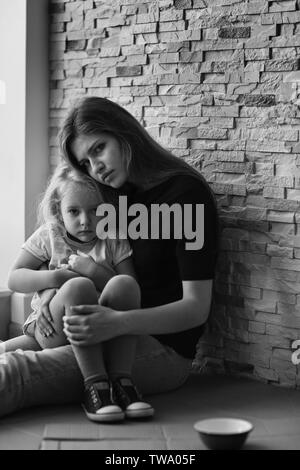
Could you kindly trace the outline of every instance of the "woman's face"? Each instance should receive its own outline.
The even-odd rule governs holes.
[[[128,179],[128,173],[125,158],[121,152],[118,140],[109,133],[100,133],[98,134],[78,136],[71,145],[71,150],[80,167],[94,179],[102,184],[115,188],[121,187]]]

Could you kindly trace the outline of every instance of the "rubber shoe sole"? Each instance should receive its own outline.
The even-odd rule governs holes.
[[[150,406],[152,405],[144,406],[147,404],[138,402],[131,405],[129,405],[125,410],[125,414],[126,418],[133,419],[138,419],[149,418],[153,416],[154,414],[154,409]]]
[[[106,422],[104,423],[113,422],[118,422],[123,421],[125,417],[125,413],[121,410],[115,409],[117,410],[107,410],[105,413],[105,408],[100,412],[102,413],[92,413],[88,412],[84,406],[83,404],[82,407],[85,413],[89,420],[97,422]],[[113,408],[111,407],[105,407],[108,408]]]

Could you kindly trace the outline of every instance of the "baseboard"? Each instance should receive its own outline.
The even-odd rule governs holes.
[[[14,292],[11,297],[11,322],[23,325],[27,318],[31,312],[31,306],[30,306],[33,294],[16,293]]]

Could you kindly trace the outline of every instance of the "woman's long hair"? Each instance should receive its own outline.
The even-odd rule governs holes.
[[[109,133],[118,140],[122,155],[126,162],[130,181],[145,189],[157,185],[161,182],[175,175],[193,175],[200,180],[210,189],[206,181],[197,170],[165,149],[153,139],[138,121],[127,111],[117,104],[107,99],[98,97],[85,97],[71,111],[65,121],[60,134],[60,145],[64,159],[79,171],[83,172],[72,152],[72,144],[78,136],[104,133]],[[111,199],[113,191],[105,185],[100,185],[105,199]]]
[[[79,101],[77,105],[72,109],[65,121],[60,134],[60,145],[64,159],[74,168],[82,172],[86,171],[78,163],[72,152],[72,145],[77,137],[85,135],[96,135],[102,133],[109,133],[118,140],[122,156],[125,160],[130,181],[143,189],[151,188],[176,175],[189,175],[194,177],[206,187],[211,197],[211,201],[216,210],[216,238],[219,239],[219,223],[217,213],[217,202],[214,194],[204,177],[194,168],[164,148],[154,140],[137,120],[127,111],[117,104],[107,99],[98,97],[86,97]],[[117,190],[105,185],[98,183],[104,201],[113,204],[118,212],[118,197],[123,189]]]
[[[63,195],[67,187],[71,183],[80,185],[84,187],[88,187],[90,191],[95,191],[99,198],[99,204],[102,199],[100,189],[96,182],[90,178],[86,177],[83,173],[77,171],[69,165],[64,162],[59,165],[58,166],[53,174],[50,178],[46,189],[42,196],[41,200],[38,207],[37,224],[39,226],[46,223],[54,224],[64,228],[64,226],[61,214],[61,203]]]

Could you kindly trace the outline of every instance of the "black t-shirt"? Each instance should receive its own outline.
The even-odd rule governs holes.
[[[129,234],[129,241],[133,250],[133,260],[141,290],[142,298],[142,308],[155,307],[182,299],[182,280],[202,280],[213,279],[217,252],[217,217],[214,199],[207,183],[192,175],[176,175],[158,185],[147,190],[132,190],[127,192],[128,200],[128,206],[137,203],[147,206],[149,235],[151,237],[151,219],[153,221],[153,215],[151,218],[151,208],[155,204],[167,204],[171,206],[176,203],[180,205],[182,216],[186,211],[187,217],[192,214],[193,226],[189,226],[190,218],[185,223],[189,228],[185,229],[184,217],[182,217],[182,225],[183,239],[177,239],[174,218],[172,220],[170,238],[164,240],[160,229],[159,239],[132,239]],[[185,357],[193,358],[195,354],[197,342],[203,331],[203,324],[202,326],[176,333],[160,335],[153,335],[161,342],[168,345]],[[191,239],[191,230],[195,230],[197,221],[203,221],[199,212],[196,220],[196,208],[198,204],[204,204],[204,243],[201,249],[186,250],[186,243],[192,243],[196,241]],[[188,213],[186,204],[193,208],[193,213]],[[166,222],[166,215],[160,220]],[[199,243],[200,247],[200,236],[197,236]],[[128,219],[129,222],[137,216]],[[183,235],[187,234],[188,239]]]

